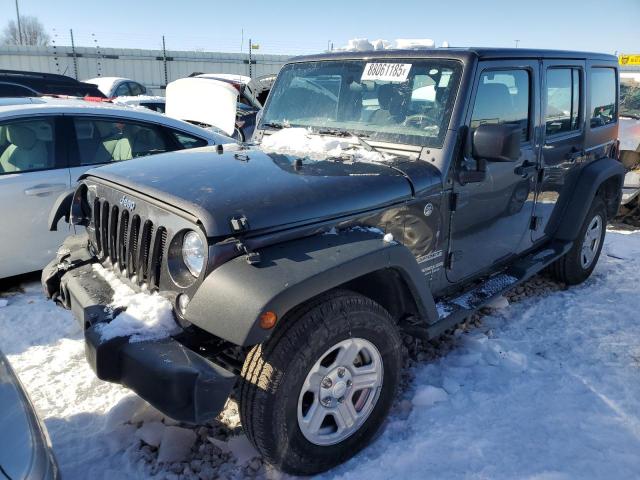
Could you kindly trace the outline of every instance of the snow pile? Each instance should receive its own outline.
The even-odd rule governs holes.
[[[431,39],[395,39],[395,45],[390,41],[382,39],[371,41],[365,38],[355,38],[349,40],[346,46],[337,49],[337,51],[354,52],[373,51],[393,49],[426,49],[435,48],[435,42]],[[444,42],[442,45],[448,47],[448,42]]]
[[[173,309],[171,303],[165,298],[155,293],[151,294],[142,292],[135,292],[132,288],[125,284],[112,272],[98,264],[94,264],[93,269],[109,283],[114,292],[113,301],[108,307],[114,311],[124,310],[108,323],[99,325],[101,337],[105,341],[116,337],[131,336],[130,341],[135,342],[165,338],[176,332],[178,328],[173,316]]]
[[[353,157],[353,161],[386,161],[393,157],[376,151],[367,150],[355,139],[348,139],[314,134],[311,130],[303,128],[284,128],[269,136],[265,136],[261,143],[262,149],[268,153],[276,153],[290,155],[317,160],[323,160],[329,157],[341,157],[347,155]]]

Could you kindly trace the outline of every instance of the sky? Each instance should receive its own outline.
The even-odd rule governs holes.
[[[161,47],[164,34],[168,50],[190,50],[231,52],[248,51],[248,38],[261,46],[257,53],[303,54],[324,51],[332,42],[335,47],[344,46],[350,38],[384,39],[409,38],[431,38],[439,45],[446,40],[452,46],[517,46],[532,48],[552,48],[597,51],[612,53],[640,53],[640,0],[537,0],[533,2],[514,0],[452,0],[448,1],[410,0],[379,1],[335,0],[305,1],[281,0],[264,1],[130,0],[91,1],[65,0],[18,0],[21,15],[36,15],[58,45],[69,45],[69,29],[73,29],[76,45],[105,47],[154,49]],[[0,28],[15,17],[15,0],[1,0]]]

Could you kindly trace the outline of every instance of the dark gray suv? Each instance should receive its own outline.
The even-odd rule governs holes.
[[[431,340],[451,328],[499,295],[545,269],[567,285],[581,283],[593,272],[603,244],[607,221],[619,207],[624,170],[618,159],[618,77],[616,56],[579,52],[480,48],[351,52],[296,58],[282,68],[270,94],[254,138],[256,145],[205,148],[159,155],[154,162],[131,161],[88,172],[73,195],[60,200],[52,218],[53,227],[64,216],[78,229],[43,273],[45,294],[73,312],[85,329],[87,359],[99,378],[125,385],[173,418],[198,424],[217,416],[235,387],[245,433],[268,462],[293,474],[315,474],[341,463],[366,446],[383,423],[397,390],[402,362],[401,331]],[[155,292],[170,312],[173,328],[152,332],[157,320],[127,333],[126,324],[136,314],[130,305],[113,299],[124,284],[133,292]]]

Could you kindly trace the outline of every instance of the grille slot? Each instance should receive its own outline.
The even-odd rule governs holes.
[[[134,279],[138,285],[147,284],[150,290],[155,290],[159,288],[162,266],[167,246],[167,229],[162,226],[155,226],[152,220],[143,218],[139,215],[109,204],[108,200],[99,198],[94,202],[93,211],[93,222],[95,229],[95,235],[92,239],[93,245],[103,262],[109,260],[112,266],[117,268],[120,272],[126,270],[126,274],[129,279]]]

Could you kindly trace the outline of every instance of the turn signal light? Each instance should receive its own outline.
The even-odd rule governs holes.
[[[277,316],[273,311],[268,311],[261,314],[259,318],[260,318],[260,327],[264,329],[270,329],[274,327],[277,321]]]

